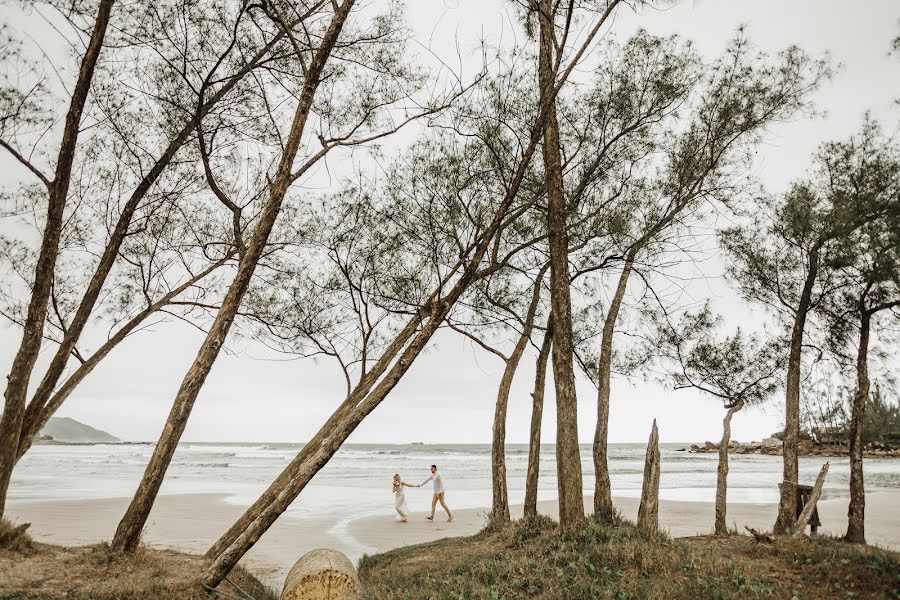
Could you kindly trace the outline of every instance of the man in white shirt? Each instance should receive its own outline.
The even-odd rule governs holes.
[[[419,487],[430,481],[433,481],[434,494],[433,494],[431,515],[427,519],[433,522],[437,503],[439,502],[448,515],[448,522],[452,522],[454,518],[444,499],[445,488],[443,478],[436,465],[431,465],[431,471],[432,475],[422,483]]]

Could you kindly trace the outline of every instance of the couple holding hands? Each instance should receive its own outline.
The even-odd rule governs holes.
[[[406,502],[404,487],[420,487],[432,480],[434,491],[432,500],[431,513],[427,520],[432,521],[434,520],[436,506],[439,501],[448,516],[448,522],[452,522],[454,518],[444,499],[445,490],[443,478],[436,465],[431,465],[431,476],[419,485],[413,485],[402,481],[399,474],[394,474],[392,490],[395,495],[395,509],[398,515],[397,520],[401,522],[407,522],[409,513]]]

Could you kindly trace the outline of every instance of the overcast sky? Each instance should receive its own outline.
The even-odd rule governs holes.
[[[846,137],[856,131],[868,109],[892,132],[897,132],[900,91],[900,57],[887,56],[891,40],[900,33],[900,3],[890,0],[849,3],[832,0],[782,1],[698,0],[676,3],[665,9],[619,10],[609,34],[624,41],[639,26],[655,34],[679,34],[694,41],[699,51],[709,57],[719,54],[738,26],[745,23],[751,41],[762,50],[776,52],[793,43],[816,56],[828,52],[843,68],[814,98],[824,117],[775,127],[760,149],[753,171],[770,191],[782,190],[790,180],[803,176],[811,154],[822,141]],[[306,441],[342,399],[342,377],[329,361],[286,361],[249,341],[235,344],[236,354],[221,354],[194,408],[184,439],[191,441]],[[441,332],[384,403],[358,428],[349,442],[489,442],[497,384],[503,368],[499,360],[456,336]],[[74,418],[129,440],[156,440],[171,401],[202,340],[201,334],[181,324],[166,324],[128,339],[83,383],[57,414]],[[720,403],[691,391],[673,392],[654,383],[617,378],[613,384],[610,423],[610,442],[645,441],[653,418],[658,420],[661,440],[692,442],[720,437],[722,411]],[[480,37],[496,42],[514,31],[505,0],[409,0],[409,17],[418,43],[444,58],[455,59],[457,46],[466,55],[472,54]],[[527,441],[534,356],[528,355],[512,389],[507,440],[513,444]],[[759,439],[781,428],[781,412],[776,403],[765,409],[748,409],[735,418],[732,435],[738,440]],[[706,289],[731,319],[730,324],[755,328],[761,315],[745,309],[726,286],[716,282]],[[592,439],[596,410],[596,390],[585,380],[579,382],[579,438],[586,443]],[[0,369],[7,370],[20,340],[20,331],[4,324],[0,330]],[[543,440],[553,442],[556,418],[549,398],[545,410]],[[13,181],[19,169],[5,155],[0,160],[3,184]],[[720,267],[712,263],[706,276],[716,278]]]

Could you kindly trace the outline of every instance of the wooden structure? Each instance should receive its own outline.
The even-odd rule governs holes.
[[[795,518],[799,518],[804,508],[810,499],[814,488],[808,485],[797,485],[797,501],[796,505]],[[815,534],[821,525],[817,506],[814,507],[808,524],[811,528],[811,532]],[[779,484],[779,490],[783,485]]]
[[[305,554],[294,564],[286,579],[280,600],[361,600],[363,596],[361,585],[354,566],[343,553],[329,549],[315,549]]]

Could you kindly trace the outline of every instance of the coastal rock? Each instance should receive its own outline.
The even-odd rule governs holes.
[[[45,426],[40,430],[38,440],[48,442],[91,443],[115,443],[122,440],[108,433],[67,417],[51,417]]]
[[[717,444],[714,443],[710,441],[706,441],[704,444],[704,448],[707,450],[717,450],[718,448]]]
[[[764,438],[761,443],[763,448],[780,448],[783,444],[782,440],[775,438],[771,437],[769,438]]]

